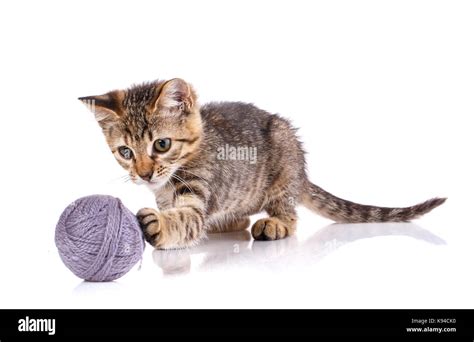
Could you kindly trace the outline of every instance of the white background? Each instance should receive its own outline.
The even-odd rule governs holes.
[[[217,308],[275,308],[474,308],[473,277],[472,162],[474,93],[474,4],[467,1],[238,1],[21,1],[0,3],[1,166],[0,171],[0,308]],[[216,236],[192,251],[154,252],[148,245],[141,265],[116,282],[99,284],[81,282],[61,263],[54,242],[54,228],[62,210],[78,197],[100,192],[120,197],[133,212],[154,202],[148,190],[119,180],[124,172],[115,162],[91,113],[77,100],[78,96],[94,95],[142,81],[181,77],[194,84],[202,102],[213,100],[243,100],[288,117],[298,128],[308,154],[308,169],[312,180],[332,193],[357,202],[390,206],[410,205],[434,196],[449,196],[447,203],[413,224],[327,226],[331,223],[301,208],[298,236],[288,240],[254,244],[245,233]]]

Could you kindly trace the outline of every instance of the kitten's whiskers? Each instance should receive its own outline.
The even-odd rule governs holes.
[[[171,177],[179,181],[180,182],[195,195],[196,195],[192,188],[190,187],[189,183],[188,183],[183,179],[175,174],[172,174]]]

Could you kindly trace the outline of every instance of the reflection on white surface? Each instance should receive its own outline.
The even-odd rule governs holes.
[[[275,241],[254,241],[248,231],[217,234],[209,234],[208,238],[199,245],[190,249],[172,250],[153,250],[153,261],[162,271],[164,276],[187,274],[193,271],[212,271],[223,268],[230,269],[234,267],[243,267],[260,269],[263,264],[268,270],[273,267],[282,268],[282,264],[289,267],[293,265],[301,265],[302,259],[307,263],[313,264],[343,246],[359,240],[385,236],[403,236],[423,241],[430,244],[439,245],[447,244],[444,240],[430,232],[412,223],[369,223],[365,224],[332,224],[318,231],[302,242],[298,241],[297,236]],[[197,267],[192,267],[195,262]]]
[[[430,223],[424,225],[431,230],[444,233],[449,243],[435,234],[412,223],[358,224],[334,224],[318,229],[317,224],[301,224],[299,232],[293,237],[276,241],[254,241],[248,231],[210,235],[208,239],[192,249],[161,251],[147,246],[141,263],[116,282],[96,283],[81,281],[65,268],[55,251],[34,259],[36,269],[25,265],[24,272],[16,271],[15,284],[35,280],[31,290],[20,294],[25,307],[82,308],[338,308],[471,308],[473,300],[470,294],[474,285],[472,275],[468,270],[473,256],[466,237],[463,245],[441,222],[435,230]],[[14,289],[19,287],[13,284],[0,292],[3,305],[14,307],[18,300]],[[48,274],[44,272],[40,265],[47,265]]]
[[[86,297],[91,295],[104,293],[106,292],[112,295],[120,293],[123,286],[120,282],[115,281],[107,282],[97,282],[81,281],[73,290],[74,295],[81,297]]]

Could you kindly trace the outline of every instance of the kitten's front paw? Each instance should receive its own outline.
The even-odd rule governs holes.
[[[158,247],[158,243],[160,239],[161,231],[159,219],[159,213],[155,209],[149,208],[143,208],[138,211],[137,216],[140,226],[144,234],[146,241],[150,243],[153,247]]]

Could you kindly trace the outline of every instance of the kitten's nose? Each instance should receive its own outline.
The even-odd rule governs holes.
[[[143,179],[144,180],[149,182],[151,180],[153,173],[153,171],[149,171],[145,173],[138,173],[139,177]]]

